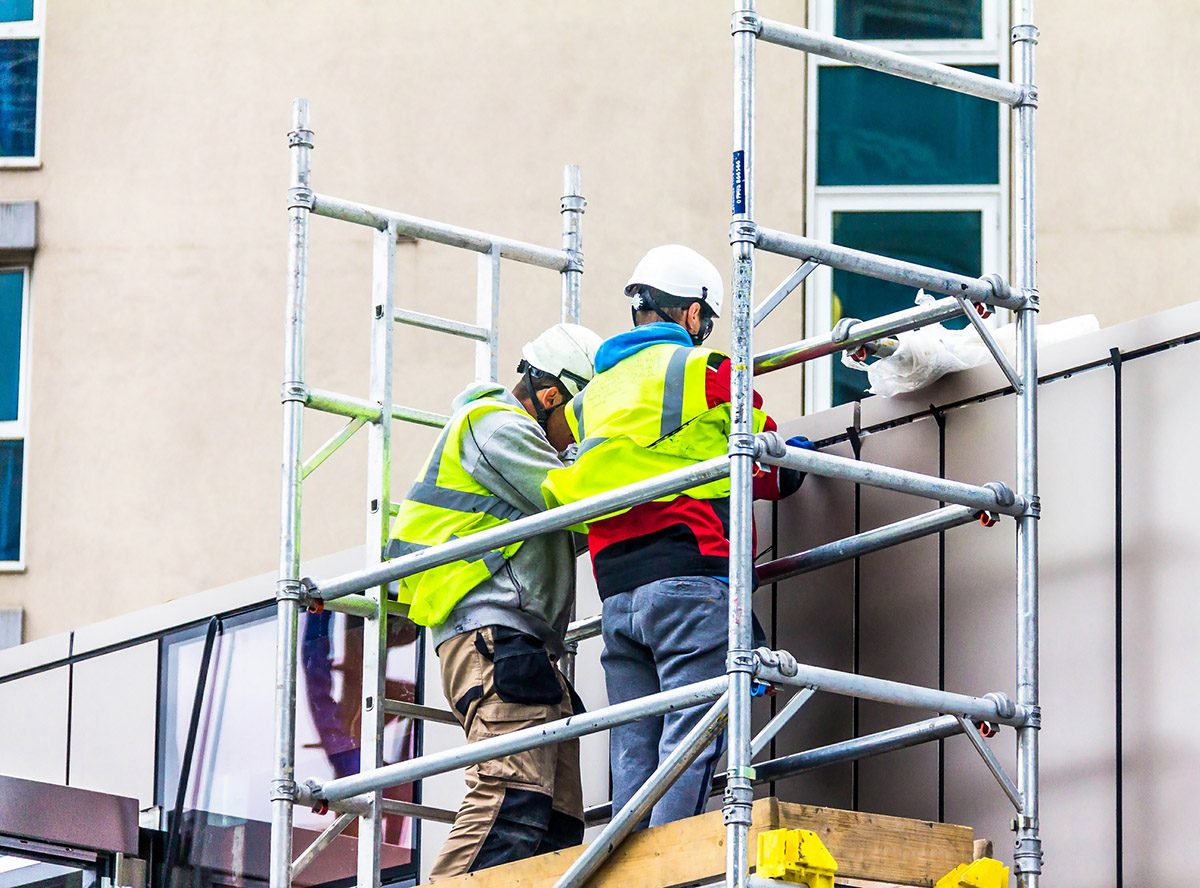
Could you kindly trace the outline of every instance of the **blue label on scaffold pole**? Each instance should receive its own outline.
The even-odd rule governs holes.
[[[744,166],[745,151],[741,150],[733,152],[733,211],[735,215],[746,213],[746,192]]]

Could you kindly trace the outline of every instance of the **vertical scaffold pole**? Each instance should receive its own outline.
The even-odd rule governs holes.
[[[581,283],[583,258],[581,224],[586,205],[586,201],[582,194],[580,166],[571,164],[564,167],[563,194],[560,203],[562,219],[562,249],[572,258],[571,266],[561,272],[562,288],[561,320],[565,323],[581,323]],[[575,681],[575,666],[578,644],[570,640],[560,663],[561,670],[570,683]],[[573,601],[570,615],[573,622],[577,615],[576,605]]]
[[[488,329],[488,341],[476,343],[476,365],[475,374],[476,382],[496,381],[498,377],[498,335],[500,304],[500,270],[501,260],[499,246],[494,244],[489,252],[478,254],[477,269],[477,325]]]
[[[562,248],[571,258],[571,265],[561,273],[562,285],[562,299],[561,318],[564,323],[579,323],[581,316],[581,284],[583,257],[581,224],[586,205],[586,201],[582,194],[580,166],[571,164],[564,167],[564,192],[560,202],[562,221]]]
[[[274,696],[275,720],[274,766],[271,795],[272,823],[269,888],[289,888],[292,851],[293,802],[296,796],[295,775],[295,733],[297,678],[297,634],[300,603],[300,525],[302,424],[306,398],[304,375],[304,320],[306,291],[308,223],[313,200],[309,177],[313,133],[309,127],[309,112],[307,99],[294,100],[292,127],[289,137],[291,175],[288,199],[289,219],[288,287],[285,332],[284,378],[282,387],[283,425],[279,580],[277,584],[277,654]]]
[[[1014,215],[1016,227],[1014,242],[1014,283],[1025,290],[1028,299],[1017,314],[1017,362],[1024,385],[1017,397],[1016,485],[1033,505],[1027,514],[1018,518],[1016,622],[1017,652],[1017,703],[1034,711],[1035,719],[1017,731],[1017,783],[1023,806],[1017,822],[1013,865],[1021,888],[1038,888],[1042,859],[1039,825],[1038,738],[1040,723],[1039,695],[1038,534],[1037,341],[1035,170],[1035,117],[1037,94],[1034,77],[1034,50],[1039,32],[1033,24],[1033,0],[1014,0],[1014,20],[1012,34],[1014,80],[1022,87],[1023,98],[1014,108]]]
[[[366,567],[380,564],[389,533],[392,373],[396,230],[392,223],[383,229],[374,231],[369,398],[380,411],[380,419],[368,427],[368,467],[366,491]],[[387,646],[387,586],[375,586],[365,593],[376,605],[376,616],[363,619],[363,635],[360,741],[360,772],[366,772],[383,766],[383,739]],[[374,791],[370,810],[359,819],[357,868],[359,888],[379,888],[381,881],[381,849],[383,818],[382,791]]]
[[[748,878],[748,843],[753,801],[750,721],[751,677],[754,666],[752,643],[753,514],[752,485],[754,446],[752,411],[753,325],[752,310],[755,231],[754,215],[754,159],[756,26],[753,0],[735,0],[732,24],[734,47],[734,110],[732,221],[730,235],[733,257],[731,323],[731,476],[729,648],[727,665],[730,681],[728,773],[723,812],[727,833],[727,888],[745,888]]]

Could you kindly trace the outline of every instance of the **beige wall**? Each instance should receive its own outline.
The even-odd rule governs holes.
[[[311,98],[316,139],[313,180],[317,190],[551,245],[558,244],[561,165],[581,163],[586,194],[584,320],[606,335],[625,326],[624,276],[646,246],[671,240],[692,244],[725,267],[731,115],[728,4],[713,2],[501,3],[133,2],[104,6],[77,0],[47,0],[41,171],[0,173],[0,198],[38,198],[42,246],[34,266],[26,573],[0,576],[0,605],[23,605],[31,639],[274,568],[277,552],[279,428],[289,103],[297,94]],[[1181,106],[1195,75],[1200,13],[1191,2],[1105,3],[1041,3],[1042,293],[1050,318],[1094,311],[1108,324],[1189,299],[1190,257],[1200,245],[1192,116]],[[308,375],[312,385],[358,394],[365,392],[369,233],[317,219],[313,222]],[[803,230],[804,60],[774,46],[759,57],[759,217],[776,228]],[[314,475],[306,489],[305,554],[313,557],[361,542],[362,442],[354,442]],[[399,248],[398,300],[406,306],[469,318],[473,310],[474,257],[430,244]],[[441,410],[471,373],[470,346],[403,329],[397,339],[398,390],[414,406]],[[557,317],[556,276],[505,264],[501,375],[514,366],[520,343]],[[799,374],[780,374],[762,385],[776,414],[800,412]],[[432,439],[429,431],[405,428],[395,476],[402,487]],[[800,335],[799,300],[791,300],[757,338],[765,347]],[[771,17],[803,23],[803,1],[763,4]],[[338,424],[312,418],[305,448],[310,451]],[[768,256],[759,263],[767,286],[792,265]],[[1095,261],[1119,256],[1119,268]]]

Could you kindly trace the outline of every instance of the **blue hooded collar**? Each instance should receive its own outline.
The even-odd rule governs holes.
[[[692,338],[681,325],[675,323],[657,322],[636,327],[628,331],[614,336],[603,342],[596,353],[595,362],[596,373],[604,372],[623,360],[650,346],[664,344],[672,344],[693,347]]]

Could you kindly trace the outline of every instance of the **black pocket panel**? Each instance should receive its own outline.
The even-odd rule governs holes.
[[[556,670],[540,639],[503,627],[494,627],[493,634],[494,683],[498,695],[503,702],[522,704],[558,704],[562,702],[563,694]]]

